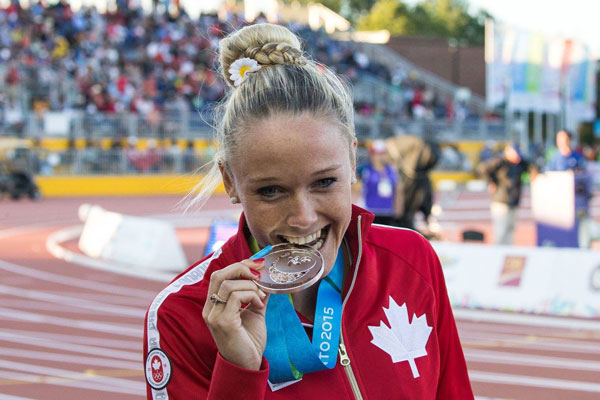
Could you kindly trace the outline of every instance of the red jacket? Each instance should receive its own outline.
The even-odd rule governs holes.
[[[239,232],[210,257],[197,263],[180,275],[156,297],[147,314],[144,338],[144,361],[148,358],[148,351],[158,347],[145,364],[148,379],[158,391],[147,385],[147,399],[284,399],[340,398],[389,399],[472,399],[473,395],[439,260],[427,240],[414,231],[373,225],[371,213],[354,206],[351,222],[345,236],[352,253],[351,275],[344,277],[341,349],[345,348],[351,364],[342,367],[339,357],[335,368],[304,375],[301,381],[275,391],[267,385],[268,363],[265,358],[260,371],[249,371],[232,364],[221,357],[202,318],[202,310],[206,299],[209,280],[201,277],[251,256],[244,233],[245,219],[241,216]],[[396,340],[381,340],[390,330],[390,326]],[[396,323],[388,321],[386,312],[397,316]],[[386,343],[383,348],[371,342]]]

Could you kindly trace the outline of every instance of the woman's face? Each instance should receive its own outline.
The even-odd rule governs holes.
[[[348,142],[338,126],[324,118],[315,118],[310,112],[299,116],[277,115],[258,121],[247,128],[239,138],[237,152],[230,161],[231,178],[222,170],[226,189],[230,196],[237,196],[242,203],[250,232],[261,246],[288,242],[309,245],[320,250],[324,257],[326,266],[325,273],[329,272],[333,266],[340,245],[351,218],[351,183],[355,166],[350,156]]]

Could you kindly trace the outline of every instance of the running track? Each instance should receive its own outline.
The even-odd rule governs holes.
[[[143,319],[146,308],[165,283],[138,276],[129,276],[81,266],[53,257],[46,247],[49,238],[59,230],[81,224],[77,217],[77,208],[84,202],[99,204],[107,209],[130,215],[157,215],[178,222],[178,235],[189,261],[202,257],[208,229],[197,227],[206,224],[217,215],[232,216],[237,210],[221,197],[207,202],[204,214],[180,218],[174,209],[177,198],[169,197],[137,198],[45,199],[38,203],[0,201],[0,400],[25,399],[121,399],[144,399],[145,393],[141,357]],[[455,309],[455,311],[475,393],[480,398],[527,399],[600,399],[600,322],[526,316]],[[439,220],[444,230],[443,239],[457,241],[463,228],[474,228],[486,232],[486,240],[491,239],[487,195],[483,193],[449,192],[437,197],[444,211]],[[525,199],[516,236],[517,244],[530,245],[534,243],[534,229]],[[64,243],[67,250],[76,251],[76,240]],[[594,203],[594,215],[600,214],[600,203]],[[184,227],[186,221],[195,227]]]

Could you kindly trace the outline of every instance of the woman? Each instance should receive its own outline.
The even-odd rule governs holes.
[[[144,352],[148,399],[362,398],[469,399],[472,393],[438,258],[426,240],[412,231],[370,226],[374,215],[351,204],[351,184],[354,179],[356,140],[353,128],[352,102],[347,88],[330,71],[303,58],[297,37],[281,26],[262,24],[243,28],[220,42],[220,62],[232,89],[224,104],[223,118],[218,130],[220,148],[215,157],[215,164],[194,202],[201,202],[221,176],[231,201],[243,205],[238,233],[220,249],[179,276],[151,303],[146,319]],[[323,256],[325,268],[321,282],[288,297],[263,293],[254,283],[265,260],[249,258],[262,247],[281,243],[305,244],[318,249]],[[304,336],[312,331],[319,332],[322,354],[312,348],[289,346],[299,329]],[[296,319],[298,326],[279,322],[280,334],[270,328],[275,314],[271,307],[277,303],[294,309],[280,317]],[[330,289],[332,306],[320,308],[322,287]],[[318,356],[313,373],[298,359]],[[339,287],[333,283],[335,276],[339,276]]]

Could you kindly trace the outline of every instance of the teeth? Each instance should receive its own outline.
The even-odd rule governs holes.
[[[321,234],[322,230],[318,231],[305,237],[299,237],[283,236],[286,241],[293,244],[299,244],[301,245],[312,242],[322,235]]]
[[[323,240],[319,240],[316,244],[312,245],[311,247],[317,250],[321,248],[320,247],[323,245]]]

